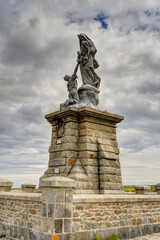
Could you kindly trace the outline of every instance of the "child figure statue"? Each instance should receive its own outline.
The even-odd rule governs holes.
[[[76,79],[78,78],[76,74],[75,75],[75,71],[72,75],[73,76],[66,75],[64,76],[64,80],[68,82],[67,84],[67,88],[69,92],[69,94],[68,98],[64,103],[60,104],[60,109],[62,109],[66,108],[70,105],[72,105],[78,103],[79,99],[77,88],[77,81]]]

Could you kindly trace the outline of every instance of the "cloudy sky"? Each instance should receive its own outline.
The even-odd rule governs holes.
[[[118,140],[121,154],[120,155],[124,184],[154,184],[160,182],[159,174],[160,170],[160,52],[160,9],[159,0],[49,0],[0,0],[0,178],[8,178],[14,181],[14,187],[26,182],[38,183],[39,178],[47,168],[48,160],[48,149],[50,142],[51,128],[48,122],[44,119],[44,115],[57,110],[60,103],[65,101],[67,97],[66,85],[63,79],[63,75],[72,73],[76,63],[76,53],[79,49],[77,34],[85,33],[93,40],[98,50],[96,57],[100,64],[97,72],[101,79],[100,107],[110,112],[123,115],[126,119],[118,125]],[[81,85],[80,72],[79,74],[79,85]]]

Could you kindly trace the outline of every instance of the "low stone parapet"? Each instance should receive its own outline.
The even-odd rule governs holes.
[[[89,194],[85,195],[81,194],[77,194],[73,195],[73,190],[75,186],[74,180],[69,179],[66,177],[52,177],[42,181],[42,193],[30,193],[22,191],[0,192],[0,234],[5,234],[11,237],[16,238],[30,240],[53,240],[54,235],[61,239],[78,240],[83,239],[88,240],[92,240],[95,235],[105,239],[113,234],[118,234],[121,239],[126,239],[156,232],[160,232],[160,197],[157,193],[145,195],[133,194]]]
[[[22,191],[31,193],[35,191],[36,185],[34,184],[28,183],[23,184],[21,185]]]
[[[1,192],[0,195],[0,234],[6,234],[6,235],[14,238],[30,240],[28,239],[34,239],[32,236],[38,232],[40,223],[41,221],[41,194],[39,193],[25,193],[27,192],[18,191],[12,190],[14,191],[6,192]]]
[[[157,192],[157,194],[160,194],[160,183],[159,183],[155,185],[155,189]]]
[[[7,179],[4,179],[0,178],[0,192],[6,191],[7,192],[11,191],[12,185],[13,187],[13,182]]]
[[[122,195],[74,195],[73,202],[73,220],[72,228],[74,235],[78,239],[84,239],[88,240],[92,239],[96,234],[101,238],[105,239],[113,234],[118,234],[120,237],[120,239],[126,239],[153,233],[154,232],[160,232],[160,195],[154,194],[149,195],[126,194]]]
[[[136,194],[146,194],[151,193],[151,188],[149,186],[143,185],[137,185],[135,186]]]

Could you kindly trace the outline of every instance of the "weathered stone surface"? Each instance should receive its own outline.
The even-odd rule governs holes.
[[[18,238],[18,226],[14,225],[11,225],[10,228],[10,236],[14,238]]]
[[[94,166],[85,166],[85,170],[87,174],[93,174],[91,173],[95,174],[98,174],[98,168]]]
[[[43,202],[58,203],[63,203],[65,198],[65,190],[63,189],[52,189],[51,191],[51,187],[42,187],[42,200]]]
[[[35,191],[36,185],[31,183],[26,183],[21,185],[22,191],[29,192],[30,193]]]
[[[65,212],[66,208],[65,204],[56,204],[55,209],[55,216],[54,214],[55,218],[64,218],[65,216]]]
[[[63,224],[63,220],[61,219],[55,219],[55,233],[62,233]]]
[[[82,162],[84,166],[93,166],[97,167],[98,163],[98,159],[93,159],[95,158],[91,159],[93,158],[86,158],[82,159]]]
[[[94,237],[96,235],[91,235],[92,231],[96,232],[97,234],[104,230],[104,232],[101,232],[101,236],[105,236],[106,237],[112,235],[107,231],[114,231],[111,233],[118,233],[122,239],[139,236],[144,234],[156,232],[160,228],[160,224],[147,224],[146,218],[149,222],[151,218],[157,222],[157,215],[159,215],[159,205],[160,197],[157,198],[158,195],[145,195],[141,196],[136,194],[132,195],[123,194],[123,195],[106,195],[88,195],[74,196],[74,201],[73,224],[74,228],[82,229],[86,231],[90,228],[90,236]],[[89,240],[91,238],[85,238]],[[115,231],[118,229],[118,232]],[[96,225],[98,222],[98,226]],[[105,233],[105,235],[102,234]]]
[[[117,155],[113,152],[100,151],[100,157],[101,159],[105,159],[116,160],[117,159]]]
[[[4,179],[0,178],[0,192],[4,191],[8,191],[7,192],[11,191],[11,187],[13,186],[13,182],[7,179]]]
[[[86,175],[84,167],[82,166],[82,162],[81,162],[78,160],[77,159],[73,167],[73,169],[72,167],[68,176],[70,178],[71,178],[77,182],[78,181],[84,181],[86,179]]]
[[[54,218],[42,217],[40,223],[39,227],[38,228],[39,231],[42,232],[46,232],[51,234],[55,233],[54,232],[55,221]]]
[[[119,178],[118,176],[112,175],[101,174],[100,177],[100,181],[103,182],[108,182],[117,183],[121,183],[121,177]]]
[[[63,234],[63,238],[61,239],[66,240],[73,240],[74,239],[74,235],[71,233],[65,233],[67,234]]]
[[[160,183],[159,183],[155,185],[155,189],[157,192],[157,194],[160,194]]]
[[[41,202],[40,198],[41,194],[35,193],[31,193],[29,194],[21,191],[17,192],[15,191],[11,192],[7,193],[8,192],[4,192],[0,194],[0,222],[3,222],[5,226],[4,227],[5,233],[8,235],[13,237],[17,235],[17,226],[19,226],[18,230],[21,227],[30,227],[36,229],[38,229],[40,224],[41,212]],[[12,227],[9,226],[12,225]]]
[[[57,158],[55,159],[50,159],[49,163],[49,167],[61,166],[65,166],[66,164],[66,159],[64,158]]]
[[[70,219],[64,219],[64,232],[71,232],[72,230],[72,220]]]
[[[29,230],[29,239],[32,240],[44,240],[45,236],[45,234],[44,233],[32,230]]]
[[[48,205],[46,203],[42,203],[41,208],[41,216],[45,217],[49,216],[47,215],[48,209]]]
[[[19,227],[19,231],[18,236],[19,239],[24,239],[25,240],[29,239],[29,229],[26,227]]]
[[[111,168],[105,167],[100,167],[100,174],[112,175],[116,175],[117,171],[117,169],[115,168],[109,167]]]
[[[94,193],[99,191],[98,186],[99,186],[98,179],[102,179],[107,183],[108,181],[106,176],[110,174],[120,176],[116,178],[114,182],[122,183],[119,159],[119,153],[118,144],[116,138],[116,124],[122,121],[124,117],[103,111],[94,109],[89,107],[82,107],[78,108],[70,107],[47,115],[46,118],[50,123],[55,125],[52,129],[52,136],[51,145],[49,149],[50,157],[48,170],[44,173],[44,179],[53,176],[59,176],[68,177],[74,179],[76,182],[76,190],[88,190]],[[99,169],[104,176],[100,178],[98,176]],[[81,166],[76,164],[77,162],[81,162]],[[119,171],[113,170],[113,168],[117,168]],[[57,137],[60,133],[61,137]],[[91,174],[95,174],[92,177]],[[110,180],[114,178],[110,178]]]
[[[80,143],[79,146],[79,150],[84,150],[82,151],[86,150],[93,151],[97,151],[98,149],[97,148],[97,144],[87,143]]]
[[[63,220],[58,222],[57,223],[57,232],[62,231],[62,233],[57,233],[63,239],[64,231],[66,231],[65,238],[74,235],[70,234],[71,228],[71,223],[73,220],[72,230],[79,239],[86,233],[85,239],[88,240],[96,234],[103,238],[111,235],[109,231],[116,232],[118,228],[120,236],[124,239],[128,236],[129,238],[160,231],[160,210],[159,206],[160,202],[160,196],[156,194],[147,195],[129,194],[106,195],[100,194],[94,195],[74,195],[73,198],[74,204],[72,208],[72,189],[66,188],[63,201],[63,203],[45,203],[46,205],[42,204],[45,208],[44,212],[48,210],[48,215],[51,214],[49,218],[41,215],[41,199],[40,198],[41,194],[33,193],[29,194],[21,191],[17,193],[13,191],[9,193],[4,192],[0,194],[0,234],[4,233],[4,231],[10,236],[26,237],[29,233],[29,239],[36,239],[51,240],[52,235],[47,234],[48,231],[54,234],[55,223],[54,220]],[[56,219],[57,218],[52,217],[56,206],[61,204],[64,205],[64,217]],[[49,192],[53,188],[48,188]],[[55,208],[52,208],[54,204]]]
[[[73,191],[71,190],[65,190],[65,202],[68,203],[72,203],[73,201]]]
[[[58,177],[53,177],[47,178],[43,180],[42,179],[41,186],[44,187],[50,187],[54,188],[52,187],[57,188],[55,187],[60,188],[74,188],[76,184],[75,181],[69,178],[68,178],[61,176],[56,176]]]
[[[110,190],[122,190],[123,188],[121,183],[114,183],[106,182],[102,182],[101,185],[101,189]]]
[[[54,212],[55,210],[54,209],[55,205],[50,203],[48,205],[48,218],[54,218]]]
[[[149,186],[141,185],[137,185],[135,186],[136,194],[146,194],[151,192],[151,190]]]

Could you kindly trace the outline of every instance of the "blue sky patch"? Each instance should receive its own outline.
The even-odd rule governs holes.
[[[101,13],[97,14],[97,15],[94,19],[95,21],[99,21],[101,24],[102,28],[107,29],[108,25],[106,22],[107,17],[106,17],[104,13]]]

